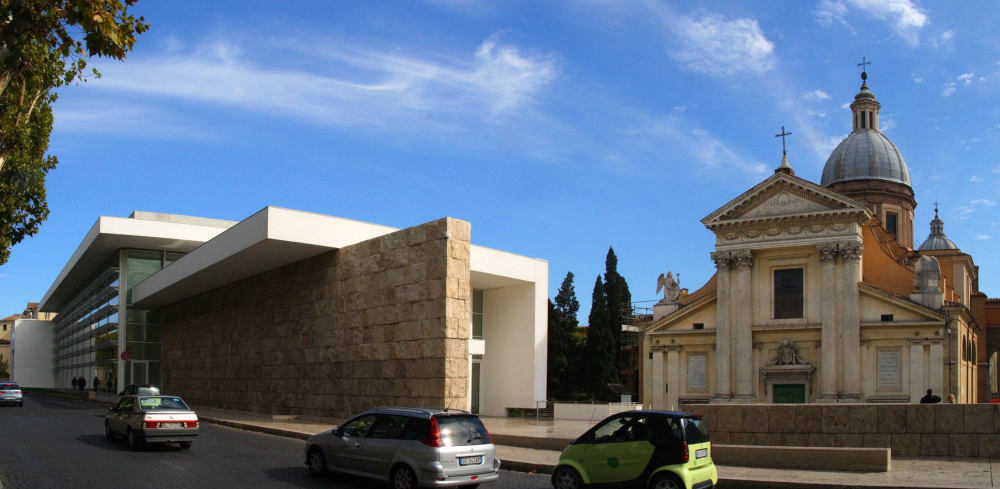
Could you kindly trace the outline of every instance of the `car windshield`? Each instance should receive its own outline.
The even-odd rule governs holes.
[[[19,386],[17,384],[13,383],[3,383],[1,384],[0,385],[0,390],[18,390]]]
[[[178,397],[161,396],[163,397],[140,397],[139,400],[140,407],[145,411],[154,410],[187,410],[190,408]]]
[[[709,433],[702,420],[695,418],[685,418],[685,441],[690,444],[695,444],[704,443],[710,441]]]
[[[490,437],[486,429],[478,418],[474,416],[461,416],[450,415],[448,416],[437,416],[442,445],[447,446],[457,446],[480,445],[491,443]]]

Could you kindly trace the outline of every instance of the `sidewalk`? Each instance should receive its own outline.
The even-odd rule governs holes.
[[[858,473],[771,469],[730,466],[717,466],[721,487],[746,488],[831,488],[844,489],[850,487],[892,488],[987,488],[1000,485],[1000,467],[994,472],[991,458],[893,457],[891,471],[886,473]],[[560,449],[595,423],[589,421],[513,418],[481,417],[493,438],[504,469],[543,473],[550,473],[559,459]],[[333,418],[278,416],[201,407],[196,407],[199,418],[205,422],[281,436],[304,439],[311,435],[331,428],[342,420]],[[116,399],[115,395],[98,395],[98,402],[113,403]]]

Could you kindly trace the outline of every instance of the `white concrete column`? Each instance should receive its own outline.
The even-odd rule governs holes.
[[[821,262],[822,304],[821,311],[821,354],[819,392],[817,396],[817,402],[835,402],[837,395],[837,382],[839,341],[838,336],[839,325],[837,319],[837,304],[835,264],[837,249],[837,245],[828,243],[817,246]]]
[[[731,256],[729,252],[714,252],[710,255],[717,268],[716,332],[715,371],[715,390],[711,399],[711,403],[726,403],[731,402],[732,394],[730,379],[730,369],[731,341],[729,324],[730,316],[730,266]]]
[[[944,359],[944,345],[938,343],[930,344],[929,353],[929,383],[928,388],[932,389],[936,394],[945,398],[947,397],[944,388],[944,381],[947,371],[947,366]]]
[[[679,409],[679,397],[681,384],[680,381],[679,355],[680,347],[667,347],[667,363],[666,367],[667,383],[669,387],[667,394],[667,404],[666,409],[671,410],[675,410]]]
[[[734,386],[734,402],[745,403],[755,403],[753,379],[754,375],[752,352],[752,318],[751,289],[752,251],[747,249],[734,252],[735,266],[735,283],[731,283],[731,330],[733,349],[732,367],[735,379]]]
[[[841,402],[860,401],[860,339],[859,282],[861,278],[861,260],[864,246],[860,243],[851,242],[840,245],[840,254],[843,265],[843,288],[841,292],[843,298],[842,339],[840,356],[843,367],[843,377],[841,397]]]
[[[662,350],[654,350],[652,364],[652,409],[665,409],[665,397],[664,358],[664,354]]]
[[[911,402],[919,403],[921,397],[925,395],[926,389],[931,387],[925,386],[924,377],[924,347],[922,343],[914,342],[910,344],[909,361],[909,387]]]

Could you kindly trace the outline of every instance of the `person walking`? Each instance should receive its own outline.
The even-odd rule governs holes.
[[[76,376],[74,376],[72,380],[72,389],[75,390],[78,388],[78,377]]]
[[[940,403],[942,398],[932,393],[932,389],[928,389],[926,395],[920,399],[920,404],[936,403]]]
[[[81,376],[79,380],[79,386],[80,390],[85,390],[86,388],[86,384],[87,382],[85,377],[83,376]]]
[[[95,376],[93,382],[93,389],[96,393],[99,389],[100,381],[99,377]]]

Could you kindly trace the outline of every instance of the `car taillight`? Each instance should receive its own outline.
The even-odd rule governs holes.
[[[14,394],[21,394],[21,391],[20,390],[16,390],[15,392],[14,390]]]
[[[439,426],[436,418],[432,416],[430,420],[430,425],[429,430],[428,437],[420,441],[430,447],[438,448],[442,446]]]
[[[198,428],[198,421],[188,421],[184,423],[187,428]]]
[[[144,420],[144,427],[147,429],[155,429],[159,427],[159,423],[156,421],[150,421],[146,420],[145,422]]]
[[[683,456],[683,460],[685,463],[689,461],[689,450],[687,442],[683,442],[682,446]]]

